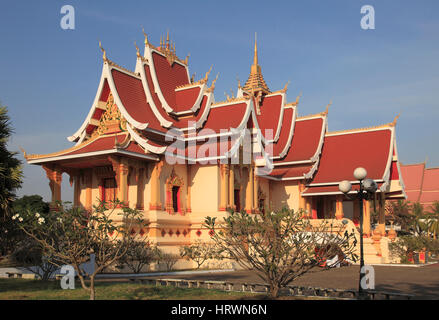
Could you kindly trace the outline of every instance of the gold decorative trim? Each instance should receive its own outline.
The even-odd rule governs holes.
[[[127,121],[121,114],[119,109],[114,102],[114,98],[111,92],[107,100],[106,106],[106,110],[101,117],[97,129],[93,130],[92,137],[96,135],[103,135],[107,133],[111,130],[119,130],[123,132],[127,130],[126,125]]]
[[[236,102],[247,101],[251,99],[251,97],[249,96],[243,96],[245,97],[235,98],[231,98],[227,100],[223,101],[216,102],[211,105],[212,106],[214,106],[224,104],[230,104]]]

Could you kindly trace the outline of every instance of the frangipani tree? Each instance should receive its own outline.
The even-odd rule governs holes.
[[[338,262],[347,259],[356,261],[357,257],[355,253],[357,241],[353,232],[344,231],[328,222],[324,222],[314,225],[311,220],[302,218],[303,212],[295,212],[286,208],[280,211],[268,213],[264,215],[233,212],[222,221],[218,223],[215,218],[207,217],[204,224],[210,231],[212,239],[216,245],[218,251],[222,252],[224,257],[234,260],[244,268],[255,270],[260,278],[270,286],[270,295],[274,298],[279,295],[279,290],[320,264],[322,260],[331,259],[338,255]]]
[[[140,212],[126,207],[120,208],[120,201],[113,201],[110,206],[103,202],[93,207],[93,211],[89,213],[79,208],[65,208],[60,203],[57,210],[44,215],[39,213],[33,214],[28,211],[16,214],[12,218],[17,222],[20,229],[37,242],[49,257],[53,257],[57,261],[48,261],[60,266],[60,263],[73,266],[80,280],[82,287],[90,293],[90,299],[95,300],[95,276],[100,272],[122,258],[133,244],[136,236],[132,233],[133,227],[143,227],[143,221]],[[92,252],[95,256],[95,266],[90,274],[79,267],[89,260]],[[115,210],[121,211],[117,215]],[[119,217],[116,222],[114,217]],[[90,279],[88,284],[86,278]]]

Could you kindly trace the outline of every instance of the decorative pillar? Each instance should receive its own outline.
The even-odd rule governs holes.
[[[186,212],[188,213],[192,212],[191,209],[191,186],[192,182],[191,169],[191,165],[189,164],[187,164],[187,179],[186,198]]]
[[[140,210],[144,210],[144,187],[145,185],[144,180],[145,172],[145,168],[141,167],[143,168],[138,168],[136,171],[137,193],[136,209]]]
[[[74,207],[79,207],[80,205],[80,176],[78,175],[74,177],[74,192],[73,203]]]
[[[229,167],[229,207],[233,209],[233,210],[237,209],[235,208],[234,191],[234,165],[231,164]]]
[[[369,237],[371,233],[371,229],[370,212],[370,205],[369,201],[365,200],[363,200],[363,232],[365,236]]]
[[[93,173],[92,169],[88,169],[84,175],[84,180],[86,187],[86,199],[85,208],[87,211],[91,211],[92,209],[92,181]]]
[[[157,163],[156,163],[153,169],[151,176],[151,195],[150,210],[162,210],[162,205],[160,199],[160,176],[164,163],[165,162],[161,161]]]
[[[344,215],[343,208],[343,195],[337,195],[336,198],[336,208],[335,217],[338,221],[339,220],[343,219]]]
[[[378,225],[378,229],[383,237],[384,235],[385,237],[385,192],[380,192],[379,197],[380,195],[379,202],[379,210]]]
[[[220,184],[221,188],[220,193],[220,206],[219,210],[222,211],[226,211],[227,206],[228,202],[228,195],[229,191],[228,190],[229,180],[227,172],[228,170],[228,165],[224,164],[220,164]]]
[[[253,204],[254,212],[256,213],[260,213],[259,210],[259,197],[258,199],[259,178],[255,175],[254,174],[254,178],[253,195]]]
[[[57,206],[56,203],[57,201],[61,201],[61,190],[62,176],[62,172],[59,167],[54,165],[50,166],[42,165],[43,169],[46,171],[46,175],[49,180],[49,186],[51,190],[51,194],[52,196],[51,200],[51,204],[50,206],[52,210],[57,210]]]
[[[300,181],[299,181],[298,185],[299,191],[299,209],[304,210],[306,210],[306,201],[305,197],[302,196],[302,192],[304,191],[305,187],[304,183]]]
[[[254,190],[253,192],[254,186],[253,166],[251,164],[248,169],[248,181],[247,183],[246,194],[245,209],[247,213],[252,213],[253,211],[253,206],[254,200],[253,202],[254,194]]]
[[[121,203],[122,206],[127,207],[129,206],[128,201],[128,179],[129,167],[126,159],[122,159],[121,163],[119,165],[119,179],[120,183],[118,189],[119,193],[118,198]]]

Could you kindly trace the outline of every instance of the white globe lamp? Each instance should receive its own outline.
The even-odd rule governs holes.
[[[363,167],[359,167],[354,170],[354,175],[355,179],[360,180],[362,180],[366,178],[367,174],[367,173],[366,169],[362,168]]]
[[[348,180],[344,180],[339,183],[339,189],[342,193],[346,194],[351,191],[352,187],[351,183]]]

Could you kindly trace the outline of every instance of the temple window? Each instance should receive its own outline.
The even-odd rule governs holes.
[[[182,179],[176,175],[174,169],[166,182],[166,211],[171,214],[177,213],[184,214],[184,210],[182,206],[182,197],[181,191],[184,184],[183,179]]]
[[[180,195],[180,187],[178,186],[173,186],[172,189],[172,204],[174,212],[180,212],[180,203],[179,199]]]

